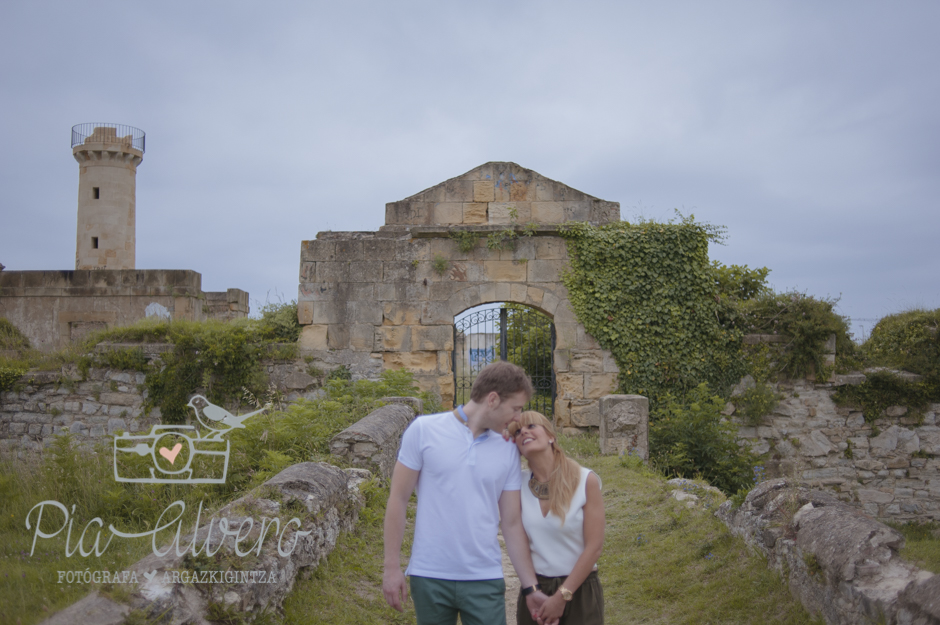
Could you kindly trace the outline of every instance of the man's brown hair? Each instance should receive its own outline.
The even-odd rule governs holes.
[[[491,392],[496,391],[502,400],[519,392],[525,392],[529,399],[534,393],[534,389],[529,377],[521,367],[506,361],[499,361],[486,366],[478,375],[474,381],[471,391],[471,399],[481,404]]]

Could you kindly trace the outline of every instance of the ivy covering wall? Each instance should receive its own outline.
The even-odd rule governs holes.
[[[574,311],[586,330],[611,352],[620,370],[618,393],[648,395],[653,405],[666,393],[682,395],[704,382],[717,392],[725,392],[744,375],[746,365],[740,354],[743,332],[728,321],[733,291],[747,291],[741,278],[724,271],[722,275],[708,259],[708,244],[722,239],[723,229],[695,222],[691,216],[672,223],[641,222],[636,224],[617,222],[598,227],[583,223],[572,224],[562,232],[568,243],[571,268],[563,278]]]

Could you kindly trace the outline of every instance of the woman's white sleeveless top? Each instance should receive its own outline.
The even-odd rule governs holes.
[[[563,527],[560,518],[550,512],[543,518],[538,498],[533,495],[527,485],[532,473],[524,472],[521,493],[523,527],[528,535],[530,549],[535,570],[538,574],[548,577],[568,576],[584,549],[583,522],[583,508],[586,502],[586,482],[588,474],[593,472],[581,466],[579,484],[572,498]]]

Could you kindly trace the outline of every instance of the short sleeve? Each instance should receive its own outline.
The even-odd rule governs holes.
[[[522,484],[520,461],[518,450],[514,444],[512,444],[512,456],[510,462],[507,478],[502,490],[505,491],[517,491],[521,489],[521,482]]]
[[[398,460],[408,468],[419,472],[423,466],[423,458],[421,452],[421,419],[417,418],[407,427],[403,435],[401,445],[398,456]]]

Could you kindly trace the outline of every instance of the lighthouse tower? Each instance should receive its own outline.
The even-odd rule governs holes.
[[[80,166],[77,223],[76,270],[101,269],[135,269],[135,227],[136,171],[145,151],[145,132],[130,126],[106,123],[89,123],[73,126],[71,143],[74,157]]]

